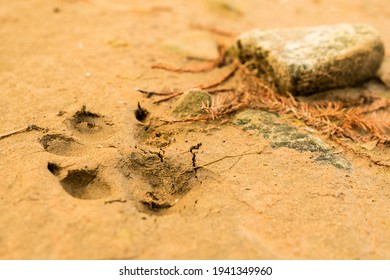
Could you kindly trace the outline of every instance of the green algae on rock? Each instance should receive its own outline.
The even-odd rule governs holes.
[[[240,127],[245,131],[250,131],[256,135],[270,140],[270,145],[273,149],[286,148],[295,150],[301,152],[309,152],[313,154],[314,161],[321,164],[330,164],[337,168],[349,171],[352,169],[351,164],[345,157],[340,154],[336,153],[334,149],[323,140],[298,129],[285,123],[279,122],[276,114],[264,111],[248,109],[238,113],[233,117],[232,122],[235,125]]]
[[[247,64],[249,68],[258,70],[258,74],[277,87],[280,92],[285,93],[289,92],[294,95],[305,95],[333,88],[353,86],[375,76],[377,71],[381,64],[384,56],[384,46],[377,31],[369,25],[361,24],[348,24],[343,24],[298,28],[274,29],[256,29],[245,33],[239,36],[231,50],[242,62]]]

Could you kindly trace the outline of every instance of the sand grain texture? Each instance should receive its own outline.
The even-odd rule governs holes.
[[[390,8],[385,0],[359,1],[345,0],[327,4],[323,1],[240,1],[233,16],[228,16],[203,1],[107,1],[100,1],[33,0],[29,1],[3,1],[0,10],[0,134],[34,124],[47,130],[18,133],[0,140],[0,259],[390,259],[390,170],[346,150],[341,154],[351,163],[350,171],[316,161],[315,154],[286,147],[272,148],[268,139],[255,131],[244,131],[241,126],[216,122],[170,124],[145,132],[145,125],[136,120],[133,114],[139,101],[153,116],[168,117],[173,102],[156,104],[133,88],[139,87],[163,91],[189,88],[195,84],[212,82],[225,72],[222,68],[206,73],[172,73],[150,66],[160,63],[187,67],[204,63],[163,48],[162,44],[177,33],[190,32],[193,23],[216,27],[236,34],[258,27],[266,28],[313,25],[340,22],[366,22],[378,29],[386,46],[390,46],[390,31],[388,23]],[[388,148],[378,148],[364,153],[388,163],[390,154]],[[194,172],[194,154],[197,165],[211,164]],[[281,118],[277,121],[293,126],[292,121]],[[232,38],[217,35],[221,41],[231,42]],[[313,137],[322,137],[314,132]]]

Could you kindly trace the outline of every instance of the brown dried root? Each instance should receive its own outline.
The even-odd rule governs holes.
[[[209,115],[212,120],[214,120],[219,116],[223,115],[226,109],[225,102],[226,96],[222,96],[221,94],[217,94],[219,95],[212,96],[211,102],[207,101],[206,103],[202,102],[202,106],[201,107],[206,113],[206,115]]]
[[[270,145],[266,144],[261,150],[253,152],[247,152],[236,155],[229,155],[219,158],[215,160],[210,161],[201,165],[195,165],[190,169],[187,170],[182,173],[183,174],[201,169],[219,162],[224,160],[234,158],[238,158],[239,161],[242,157],[250,155],[259,155],[263,154],[268,147]],[[237,162],[233,164],[229,169],[233,167]]]
[[[234,64],[233,68],[228,72],[220,78],[217,80],[207,84],[200,84],[190,88],[209,89],[215,87],[223,83],[233,76],[235,72],[236,72],[238,68],[238,64]],[[184,93],[184,90],[180,91],[166,92],[161,92],[149,91],[138,88],[135,89],[143,94],[147,94],[148,98],[154,95],[164,95],[166,96],[162,98],[155,101],[154,102],[154,103],[158,103],[163,102],[178,96]]]
[[[196,68],[192,68],[176,67],[168,65],[160,64],[152,65],[152,69],[161,69],[172,72],[183,73],[197,73],[206,72],[210,71],[223,64],[225,60],[226,52],[226,47],[222,45],[218,45],[219,55],[217,59],[206,64],[201,67]]]
[[[234,37],[238,35],[239,33],[232,32],[224,30],[222,30],[212,26],[208,26],[194,23],[189,25],[191,26],[190,27],[194,29],[202,30],[207,31],[214,34],[229,37]]]
[[[285,114],[289,114],[302,121],[309,126],[313,127],[329,135],[332,139],[339,138],[348,138],[356,142],[366,142],[376,140],[382,144],[390,144],[389,131],[389,117],[387,113],[377,114],[370,114],[381,109],[387,108],[390,104],[388,100],[382,98],[378,98],[371,105],[359,107],[349,107],[341,102],[327,102],[326,105],[317,103],[312,104],[304,102],[295,102],[289,97],[283,96],[268,88],[261,85],[261,81],[257,81],[258,86],[246,89],[251,92],[250,96],[252,97],[251,106],[265,110]]]

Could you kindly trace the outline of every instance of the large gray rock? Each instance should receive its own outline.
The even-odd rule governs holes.
[[[232,50],[240,59],[244,63],[248,63],[249,67],[257,69],[260,74],[277,86],[278,90],[282,92],[289,92],[295,95],[305,95],[328,89],[356,85],[374,76],[380,66],[384,56],[384,46],[377,31],[368,25],[360,24],[337,24],[302,28],[280,29],[256,29],[243,34],[237,39]]]

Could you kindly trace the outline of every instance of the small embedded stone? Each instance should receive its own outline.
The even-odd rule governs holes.
[[[257,71],[259,76],[275,85],[280,92],[296,95],[306,95],[330,89],[357,85],[375,76],[382,62],[384,55],[384,46],[378,32],[369,25],[361,24],[339,24],[300,28],[272,29],[258,29],[247,32],[238,37],[232,49],[233,53],[237,55],[242,63],[246,63],[248,67]]]
[[[198,116],[204,113],[202,107],[211,104],[211,97],[209,93],[203,90],[199,89],[191,89],[181,95],[177,102],[173,111],[173,113],[179,117],[193,117]]]

